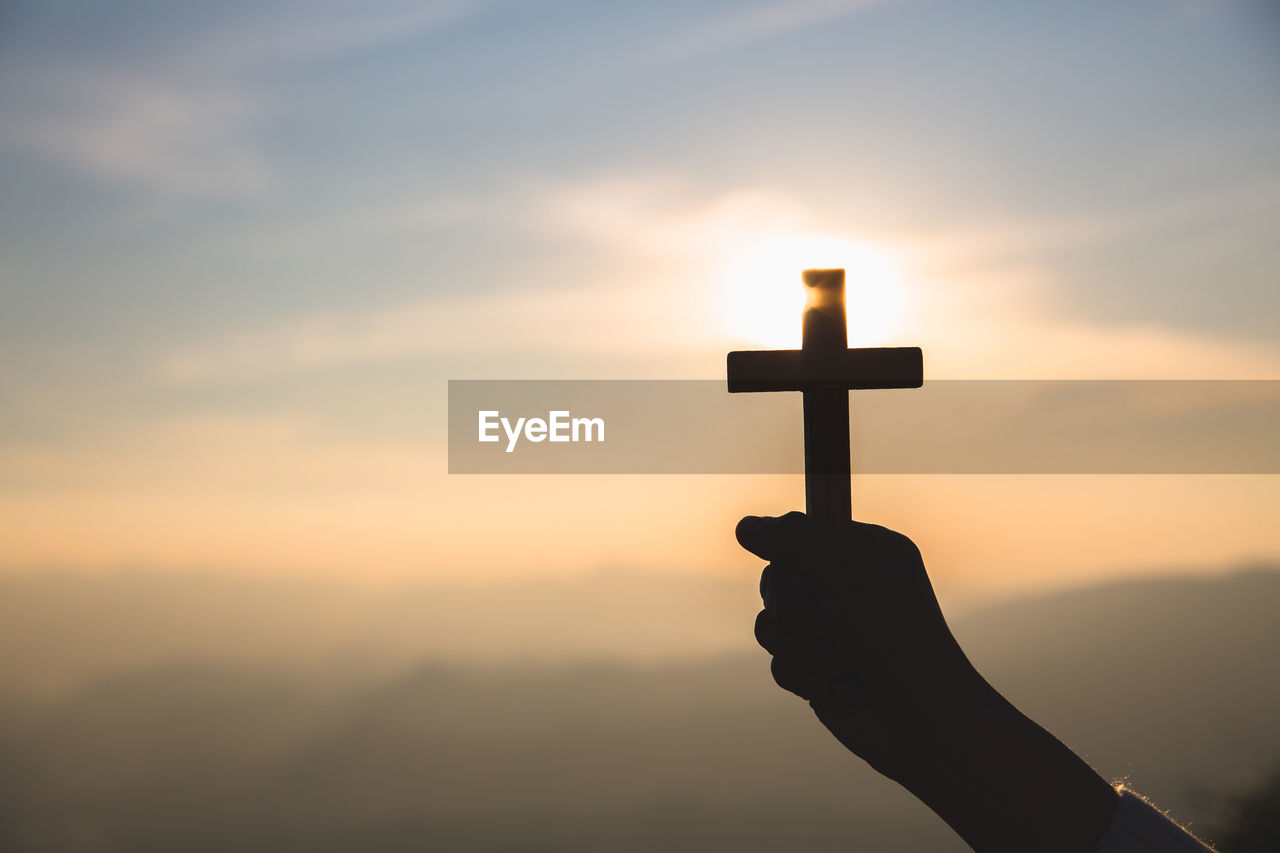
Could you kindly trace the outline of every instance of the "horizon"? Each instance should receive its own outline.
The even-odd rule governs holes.
[[[524,665],[546,668],[604,665],[656,669],[733,659],[763,663],[750,628],[760,604],[753,586],[733,577],[615,568],[584,575],[467,582],[454,579],[371,586],[343,578],[130,572],[89,574],[38,572],[0,575],[0,668],[5,671],[0,697],[56,700],[114,681],[194,667],[336,683],[393,681],[425,667],[444,665],[500,673]],[[1280,596],[1280,560],[1195,571],[1165,571],[968,599],[938,595],[945,615],[983,671],[1004,657],[990,642],[991,623],[1028,626],[1024,612],[1070,612],[1091,621],[1114,612],[1117,600],[1132,608],[1124,630],[1141,633],[1146,622],[1170,631],[1168,601],[1219,601],[1253,610]]]

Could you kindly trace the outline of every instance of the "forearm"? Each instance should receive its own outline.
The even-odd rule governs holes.
[[[1120,797],[1112,786],[1055,737],[1026,717],[974,672],[975,681],[909,723],[915,730],[905,734],[897,765],[888,773],[936,812],[979,853],[1034,850],[1049,853],[1092,853],[1105,833]]]

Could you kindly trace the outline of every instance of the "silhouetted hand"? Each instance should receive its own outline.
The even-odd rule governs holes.
[[[808,700],[822,722],[844,744],[882,772],[896,778],[905,736],[973,689],[978,678],[946,625],[917,548],[906,536],[876,525],[851,522],[839,527],[824,527],[799,512],[776,518],[745,517],[738,525],[737,536],[742,546],[769,562],[761,576],[761,595],[765,606],[756,619],[756,638],[773,655],[772,672],[778,685]]]
[[[745,517],[736,528],[739,543],[768,562],[760,580],[764,608],[756,619],[756,639],[773,656],[772,673],[780,686],[808,700],[821,722],[849,749],[910,790],[950,824],[977,851],[1092,851],[1106,828],[1118,798],[1116,791],[1064,745],[1016,710],[971,665],[946,625],[917,547],[903,535],[875,525],[852,522],[829,526],[795,511],[779,518]]]

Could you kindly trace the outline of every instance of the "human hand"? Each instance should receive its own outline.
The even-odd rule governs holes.
[[[967,660],[945,622],[917,547],[906,536],[876,525],[853,522],[828,526],[797,511],[777,518],[745,517],[737,526],[737,538],[744,548],[769,561],[760,578],[764,607],[756,619],[756,639],[773,656],[772,673],[780,686],[808,700],[821,721],[844,745],[890,777],[899,779],[922,728],[936,728],[947,714],[983,695],[985,684]]]
[[[795,512],[776,518],[745,517],[736,528],[739,543],[769,562],[760,577],[764,608],[756,619],[756,638],[772,656],[773,677],[784,688],[808,700],[821,722],[846,746],[880,772],[899,782],[938,814],[977,851],[993,853],[1034,850],[1044,853],[1088,853],[1104,834],[1119,798],[1114,788],[1068,748],[1021,713],[982,678],[963,653],[944,620],[917,548],[907,537],[879,526],[850,521],[832,526]]]

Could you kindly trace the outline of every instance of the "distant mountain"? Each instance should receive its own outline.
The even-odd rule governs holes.
[[[701,658],[754,649],[751,628],[759,604],[754,577],[730,578],[604,570],[593,575],[480,585],[423,584],[388,587],[333,581],[158,573],[0,575],[0,692],[61,692],[113,674],[175,663],[314,671],[320,675],[386,675],[424,659],[466,662],[599,660],[646,661]]]
[[[1252,781],[1280,757],[1280,574],[1274,568],[1260,567],[1223,577],[1128,581],[1012,602],[976,612],[955,621],[954,630],[968,654],[989,679],[1025,711],[1089,757],[1100,768],[1117,777],[1127,777],[1168,809],[1203,805],[1204,792]]]
[[[313,672],[320,676],[384,677],[424,659],[467,663],[599,661],[663,662],[754,652],[751,628],[759,605],[754,571],[728,577],[615,570],[581,576],[474,585],[428,583],[385,587],[340,581],[137,572],[97,575],[35,573],[0,575],[0,693],[59,692],[118,673],[175,663]],[[1040,624],[1060,603],[1072,624],[1116,609],[1168,618],[1140,601],[1180,608],[1203,586],[1198,580],[1168,579],[1113,584],[1077,592],[1057,593],[979,611],[943,602],[958,631],[974,625],[973,641],[984,641],[983,625],[1003,625],[1008,632]],[[1258,568],[1252,574],[1280,573],[1275,566]],[[1204,583],[1237,583],[1218,576]]]
[[[166,611],[173,642],[129,666],[118,650],[93,664],[118,663],[111,675],[42,696],[14,689],[0,706],[0,850],[265,850],[600,851],[957,851],[965,849],[934,816],[845,753],[813,719],[805,704],[772,686],[763,652],[731,651],[702,658],[595,661],[468,664],[464,659],[364,668],[354,658],[325,670],[317,641],[305,653],[267,648],[254,660],[254,644],[297,644],[307,618],[282,613],[277,635],[254,621],[288,597],[321,612],[328,593],[270,589],[245,601],[214,584],[201,599],[218,618],[194,626],[167,591],[144,596],[137,578],[130,594],[104,601],[64,578],[66,600],[43,605],[66,620],[82,606],[101,637],[142,613],[132,643],[152,642]],[[1109,774],[1124,775],[1181,819],[1207,814],[1216,792],[1236,787],[1280,762],[1280,573],[1262,569],[1219,578],[1146,580],[1065,592],[983,608],[955,620],[955,631],[979,668],[1018,704]],[[615,578],[595,582],[610,596],[629,587],[646,619],[661,626],[664,612],[655,599],[679,594],[679,584]],[[15,642],[36,662],[52,629],[47,624],[21,630],[2,620],[4,645],[11,660]],[[507,614],[520,596],[510,589],[468,594],[467,613]],[[325,629],[330,651],[361,633],[335,615]],[[550,594],[519,625],[559,614]],[[677,614],[699,610],[692,593],[670,609]],[[569,609],[594,606],[586,594],[558,604]],[[238,612],[218,646],[217,620]],[[422,599],[401,602],[407,615],[421,612]],[[599,611],[622,606],[606,596]]]

